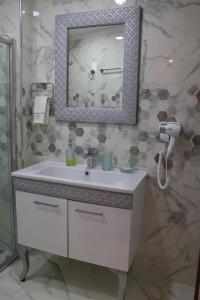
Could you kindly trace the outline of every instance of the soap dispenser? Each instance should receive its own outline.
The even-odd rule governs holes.
[[[74,150],[71,139],[68,144],[68,147],[66,151],[66,165],[69,166],[75,166],[76,164],[75,150]]]

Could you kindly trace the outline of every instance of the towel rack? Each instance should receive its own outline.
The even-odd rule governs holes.
[[[114,71],[119,71],[117,72],[123,71],[123,67],[119,67],[117,68],[101,68],[100,71],[102,74],[105,74],[105,72]]]
[[[32,83],[31,86],[31,95],[32,99],[36,98],[38,96],[48,96],[48,97],[50,100],[50,102],[53,102],[54,98],[54,84],[52,83]]]

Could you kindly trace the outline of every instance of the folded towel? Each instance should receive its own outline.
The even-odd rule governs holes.
[[[36,124],[48,124],[49,118],[49,103],[48,96],[39,96],[35,98],[34,103],[34,108],[33,123]]]

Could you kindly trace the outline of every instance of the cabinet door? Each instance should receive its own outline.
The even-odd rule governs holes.
[[[128,271],[129,265],[129,242],[130,234],[131,212],[132,211],[114,208],[83,203],[72,201],[68,201],[69,219],[69,257],[72,258],[120,270]]]
[[[67,257],[67,200],[46,196],[16,191],[16,203],[17,221],[18,243],[20,244],[51,253]]]

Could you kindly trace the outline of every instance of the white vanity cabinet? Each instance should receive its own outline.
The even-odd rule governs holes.
[[[30,193],[18,191],[16,191],[16,205],[17,225],[17,229],[18,243],[25,246],[44,251],[54,254],[62,256],[67,257],[68,242],[67,235],[67,201],[63,199]]]
[[[18,244],[40,250],[50,253],[83,261],[123,271],[128,271],[131,263],[131,237],[132,211],[130,210],[90,204],[42,195],[18,191],[16,191],[17,230],[18,240]]]
[[[124,175],[118,169],[108,172],[97,169],[91,170],[89,174],[85,174],[85,167],[81,165],[71,168],[61,163],[49,162],[43,162],[12,173],[13,174],[16,196],[17,242],[18,252],[23,262],[23,270],[19,280],[24,281],[29,269],[29,248],[37,249],[50,253],[106,267],[116,273],[119,279],[118,300],[125,300],[127,275],[137,251],[140,240],[142,225],[142,216],[144,200],[146,171],[140,170],[130,175]]]

